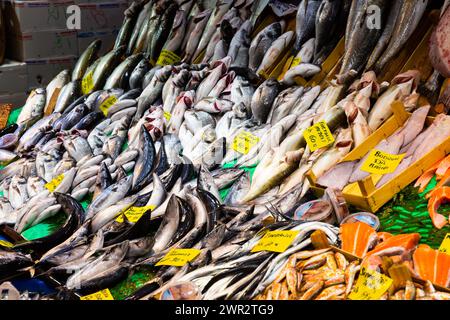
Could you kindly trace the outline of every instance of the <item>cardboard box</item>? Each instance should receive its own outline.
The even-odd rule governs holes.
[[[90,32],[78,33],[78,55],[81,55],[83,52],[94,40],[99,39],[102,41],[102,45],[99,54],[101,56],[110,51],[114,45],[118,31],[119,30],[104,30],[96,32]]]
[[[9,95],[17,93],[24,93],[28,90],[27,73],[27,67],[24,62],[20,62],[8,60],[5,60],[4,64],[0,65],[0,95]]]
[[[78,32],[89,32],[103,30],[112,30],[119,29],[122,24],[124,16],[123,13],[128,7],[126,1],[106,1],[99,3],[89,3],[85,2],[77,4],[81,10],[81,30]]]
[[[14,109],[22,107],[25,103],[28,97],[28,93],[22,92],[24,93],[20,93],[10,94],[0,95],[0,104],[7,103],[8,103],[12,104]]]
[[[65,56],[78,54],[77,32],[72,30],[71,31],[61,30],[55,30],[35,31],[18,34],[7,34],[8,52],[8,57],[15,60],[22,61],[27,61],[31,59],[40,59],[44,58]]]
[[[60,72],[64,69],[68,69],[71,70],[76,61],[76,56],[63,56],[65,57],[60,57],[41,59],[36,59],[30,60],[26,62],[27,66],[28,76],[28,88],[31,89],[39,87],[44,87]]]
[[[33,1],[12,0],[8,1],[5,1],[5,17],[7,17],[7,27],[9,32],[19,34],[24,32],[37,31],[52,29],[66,29],[67,15],[67,9],[69,6],[74,4],[74,0],[53,0],[49,1],[41,0]]]

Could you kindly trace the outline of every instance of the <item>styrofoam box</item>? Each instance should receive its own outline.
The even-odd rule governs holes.
[[[101,48],[99,54],[101,56],[110,51],[114,45],[118,31],[119,30],[103,30],[96,32],[90,32],[78,33],[78,45],[79,55],[81,55],[86,48],[95,40],[98,39],[102,41]]]
[[[22,107],[25,103],[28,96],[29,95],[24,92],[23,93],[19,93],[11,94],[0,95],[0,104],[9,103],[7,104],[12,104],[14,109]]]
[[[85,2],[76,4],[81,8],[81,30],[78,32],[86,32],[102,30],[108,30],[119,29],[122,24],[124,16],[123,13],[128,8],[126,1],[119,1],[113,2],[109,1],[105,1],[100,3],[89,3]]]
[[[32,59],[39,59],[72,55],[78,55],[77,33],[76,31],[58,30],[46,30],[44,31],[39,31],[27,32],[19,34],[8,34],[7,37],[9,57],[12,59],[20,61],[26,61]]]
[[[28,90],[27,75],[27,68],[25,62],[20,62],[8,60],[5,60],[4,64],[0,65],[0,95],[9,95],[17,93],[24,93]]]
[[[65,69],[72,69],[76,61],[76,56],[65,56],[63,57],[59,57],[43,59],[34,59],[26,61],[28,73],[28,88],[31,89],[39,87],[43,87],[47,85],[58,73]]]
[[[66,24],[68,15],[66,11],[69,6],[74,4],[74,0],[53,0],[49,1],[41,0],[33,1],[12,0],[6,2],[5,11],[5,17],[8,17],[7,22],[7,27],[10,32],[18,34],[22,32],[37,31],[52,29],[65,29],[67,28]]]

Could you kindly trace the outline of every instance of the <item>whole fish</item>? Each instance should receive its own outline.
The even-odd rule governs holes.
[[[141,148],[139,156],[134,169],[133,180],[133,190],[139,190],[151,181],[152,177],[151,173],[152,173],[155,167],[156,157],[156,152],[153,140],[150,134],[146,128],[143,125],[141,128]]]
[[[150,59],[156,62],[158,58],[170,33],[176,13],[177,9],[177,5],[174,3],[170,3],[159,18],[159,27],[155,30],[151,37],[148,38],[149,42],[148,44],[147,51]]]
[[[176,14],[173,23],[172,29],[170,34],[165,45],[164,44],[164,49],[175,53],[178,53],[184,39],[187,25],[187,12],[182,10],[178,10]]]
[[[300,63],[300,64],[288,70],[285,74],[283,78],[283,83],[287,84],[288,85],[293,85],[295,82],[295,78],[297,77],[301,77],[305,79],[309,79],[317,74],[321,71],[321,67],[318,66],[313,64],[307,63]]]
[[[76,107],[69,113],[65,116],[60,118],[54,123],[53,128],[56,130],[60,130],[62,131],[72,129],[75,125],[79,123],[82,118],[89,112],[89,108],[84,104],[80,104],[80,105]]]
[[[189,80],[189,71],[185,70],[182,70],[170,80],[165,83],[163,90],[163,110],[170,113],[175,105],[180,94],[186,86]]]
[[[392,35],[400,10],[403,5],[403,0],[394,1],[391,6],[389,10],[389,14],[386,21],[383,32],[380,37],[372,53],[369,58],[366,66],[366,70],[372,70],[377,61],[380,57],[391,39]]]
[[[274,41],[279,38],[284,30],[285,25],[284,21],[272,23],[260,31],[252,41],[250,45],[249,54],[249,68],[255,72],[260,65],[266,53]]]
[[[158,98],[161,94],[165,83],[168,79],[171,74],[171,66],[166,66],[156,71],[155,74],[149,84],[145,88],[138,99],[138,108],[134,117],[133,122],[135,123],[142,117],[144,113]]]
[[[357,21],[362,13],[365,9],[365,5],[367,1],[368,0],[354,0],[356,1],[352,1],[347,21],[345,33],[345,49],[348,50],[349,41],[353,32],[354,32]]]
[[[236,76],[233,81],[231,85],[231,94],[230,99],[234,104],[236,106],[241,104],[250,111],[251,100],[255,90],[252,84],[245,78],[240,76]]]
[[[132,181],[132,175],[123,179],[116,183],[111,185],[106,188],[99,194],[97,196],[88,207],[85,216],[85,220],[95,217],[96,213],[124,199],[131,187]]]
[[[129,81],[129,85],[130,89],[137,89],[142,87],[142,83],[145,75],[150,69],[150,64],[147,58],[142,58],[140,62],[139,62],[131,73],[130,76]]]
[[[206,97],[199,101],[194,105],[194,110],[199,111],[203,111],[207,112],[211,114],[222,113],[224,113],[231,110],[233,106],[233,103],[229,100],[210,97]]]
[[[128,87],[130,74],[142,58],[142,54],[136,54],[128,57],[116,67],[106,81],[105,85],[103,89],[106,90],[116,88],[121,88],[125,89]]]
[[[50,105],[50,101],[57,90],[61,90],[69,81],[69,70],[63,70],[47,85],[46,90],[46,104],[44,110],[44,114],[48,115],[49,114],[53,112],[54,105],[52,106]],[[57,95],[56,98],[57,100]]]
[[[293,49],[293,54],[295,54],[299,51],[302,46],[304,42],[313,37],[315,33],[315,25],[316,17],[317,13],[322,1],[320,0],[302,0],[299,4],[297,11],[296,20],[296,40]]]
[[[44,110],[46,102],[46,91],[42,88],[38,88],[31,92],[27,100],[18,117],[16,122],[18,125],[23,124],[32,119],[36,119],[35,121],[42,117]]]
[[[153,6],[147,13],[141,25],[134,43],[133,42],[133,47],[130,47],[131,43],[130,41],[129,45],[127,50],[131,50],[126,53],[133,54],[140,53],[144,52],[149,44],[148,40],[151,36],[159,22],[158,16],[161,12],[162,9],[158,6]]]
[[[288,31],[282,35],[276,40],[272,44],[265,54],[263,59],[257,70],[257,73],[266,70],[274,64],[289,45],[293,39],[294,33],[293,31]]]
[[[245,21],[241,26],[236,33],[232,39],[230,43],[228,52],[227,56],[231,57],[231,61],[235,61],[238,55],[238,52],[241,46],[245,44],[250,44],[250,42],[251,22],[249,21]]]
[[[257,88],[252,98],[251,103],[251,108],[254,121],[255,120],[260,124],[265,123],[270,112],[274,101],[278,94],[280,89],[280,84],[277,80],[273,79],[268,79]]]
[[[97,90],[103,87],[107,79],[110,74],[116,67],[120,62],[120,60],[125,50],[125,47],[120,47],[113,50],[108,53],[101,58],[98,64],[95,68],[92,75],[93,86],[93,90]]]
[[[128,43],[131,35],[132,29],[134,25],[135,21],[136,20],[132,17],[125,16],[120,29],[116,37],[115,43],[113,48],[118,48],[123,46],[127,46]]]
[[[423,15],[428,4],[428,0],[421,0],[417,1],[404,1],[400,9],[392,35],[388,45],[384,52],[380,57],[374,67],[376,72],[378,72],[383,69],[390,60],[395,57],[410,37],[420,22]]]
[[[367,120],[362,111],[356,105],[356,104],[351,101],[345,103],[343,107],[346,113],[347,117],[349,123],[353,133],[354,145],[356,147],[362,144],[366,139],[372,132],[367,122]]]
[[[387,1],[383,0],[368,0],[361,12],[355,17],[355,24],[349,39],[346,39],[347,50],[344,56],[342,65],[338,79],[338,83],[346,83],[351,82],[358,73],[362,71],[366,64],[370,54],[374,49],[382,33],[382,30],[378,28],[371,28],[369,21],[372,15],[371,6],[375,5],[379,7],[381,11],[381,17],[383,17],[386,11],[387,5]]]
[[[209,19],[211,15],[212,11],[208,9],[204,11],[197,14],[193,19],[193,28],[191,33],[188,33],[187,42],[185,48],[185,54],[182,61],[190,63],[195,57],[195,53]]]
[[[323,0],[320,5],[317,12],[315,24],[315,41],[314,60],[316,61],[321,53],[322,50],[327,47],[327,43],[331,37],[335,36],[336,25],[336,21],[338,16],[341,5],[340,1]]]
[[[334,145],[328,150],[323,153],[316,161],[312,166],[311,171],[317,179],[330,169],[349,153],[352,147],[353,143],[352,137],[352,133],[351,129],[347,128],[342,130],[337,136]]]
[[[134,51],[135,45],[140,33],[142,25],[144,24],[145,17],[147,17],[152,9],[153,3],[153,1],[149,1],[148,3],[144,5],[137,18],[127,46],[126,52],[128,56],[129,55]]]
[[[231,57],[227,57],[222,60],[216,62],[213,68],[209,74],[200,84],[197,89],[196,94],[196,101],[198,101],[208,96],[208,95],[215,86],[220,79],[226,72],[231,62]]]
[[[417,82],[419,74],[418,71],[413,70],[397,76],[393,81],[392,86],[382,94],[377,100],[377,101],[370,111],[368,119],[368,124],[372,131],[374,131],[387,119],[391,116],[393,112],[391,108],[391,104],[396,100],[401,99],[406,96],[410,94],[412,89]]]
[[[102,40],[94,40],[84,51],[78,59],[73,69],[72,76],[72,81],[81,80],[84,76],[89,66],[97,59],[97,55],[99,51],[102,44]]]
[[[194,97],[195,93],[194,91],[190,91],[183,93],[179,96],[178,101],[174,107],[171,113],[171,117],[169,122],[167,131],[173,134],[178,135],[182,123],[184,119],[184,115],[186,110],[190,108],[193,104]]]
[[[276,123],[290,113],[292,109],[297,102],[303,94],[305,88],[301,87],[295,86],[280,92],[275,100],[271,111],[266,122],[274,124]]]
[[[210,16],[208,22],[206,26],[193,56],[194,58],[200,55],[202,51],[206,48],[209,42],[215,31],[217,25],[219,25],[222,20],[224,16],[230,9],[233,3],[233,0],[218,0],[215,8],[213,12]]]

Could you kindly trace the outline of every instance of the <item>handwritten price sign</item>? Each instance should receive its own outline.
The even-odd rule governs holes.
[[[110,107],[114,105],[117,101],[118,100],[116,96],[113,95],[108,98],[101,104],[99,108],[103,113],[106,117],[108,112],[108,111]]]
[[[333,136],[328,126],[325,121],[320,121],[304,131],[304,137],[311,151],[315,151],[316,150],[327,146],[331,144],[335,141]]]
[[[165,257],[158,262],[155,266],[172,266],[181,267],[195,259],[200,253],[201,251],[197,249],[172,249],[167,253]]]
[[[450,255],[450,233],[447,233],[439,249],[439,251]]]
[[[157,61],[157,65],[165,66],[166,65],[172,65],[180,61],[181,59],[180,57],[173,52],[166,50],[162,50],[162,51]]]
[[[85,95],[91,92],[94,86],[93,75],[93,71],[92,69],[82,80],[82,91],[84,95]]]
[[[360,274],[353,290],[349,295],[349,299],[356,300],[377,300],[389,289],[392,284],[393,280],[386,276],[375,271],[364,268],[361,268]]]
[[[243,131],[235,137],[232,144],[232,149],[242,154],[248,154],[251,149],[259,142],[259,137],[256,136],[247,131]]]
[[[267,251],[278,252],[285,252],[294,240],[297,235],[298,235],[299,231],[285,230],[280,231],[270,231],[266,233],[256,245],[252,248],[251,252]]]
[[[105,289],[100,291],[99,291],[92,294],[80,297],[80,300],[114,300],[114,298],[111,293],[109,289]]]
[[[123,215],[125,215],[130,222],[134,223],[138,221],[142,216],[143,214],[149,210],[152,210],[156,207],[152,205],[148,206],[140,207],[132,207],[127,210],[116,219],[117,222],[121,223],[125,222],[124,221]]]
[[[390,154],[377,150],[372,150],[366,160],[361,167],[361,170],[371,173],[378,174],[386,174],[394,172],[406,154],[394,155],[396,154]]]
[[[64,178],[64,174],[61,174],[46,184],[44,185],[50,192],[54,192],[54,191],[60,184]]]

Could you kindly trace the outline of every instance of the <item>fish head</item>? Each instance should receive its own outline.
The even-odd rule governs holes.
[[[392,85],[393,85],[410,82],[412,80],[411,84],[412,88],[417,88],[420,82],[420,78],[421,74],[420,71],[416,70],[409,70],[405,72],[396,76],[392,81]],[[411,86],[410,89],[411,91]]]

